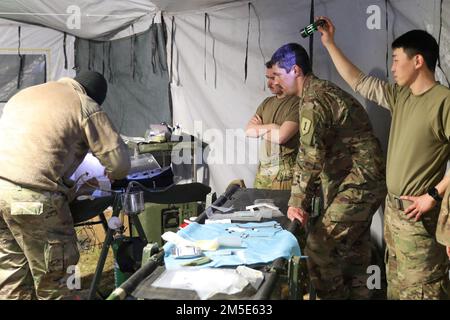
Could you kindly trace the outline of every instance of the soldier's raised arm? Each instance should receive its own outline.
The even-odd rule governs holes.
[[[334,25],[330,19],[322,16],[318,18],[324,20],[328,22],[322,26],[319,26],[318,30],[321,34],[321,40],[324,46],[328,51],[333,62],[338,72],[344,80],[348,83],[350,87],[354,88],[362,72],[359,68],[352,63],[343,53],[340,48],[336,44],[334,38],[335,33],[336,29]]]
[[[318,30],[321,34],[321,40],[324,46],[327,50],[338,72],[353,90],[365,98],[371,100],[379,105],[392,111],[398,89],[395,85],[390,85],[389,83],[378,78],[366,75],[346,57],[340,48],[336,44],[334,38],[336,28],[330,19],[321,15],[318,19],[326,20],[326,24],[319,26]]]

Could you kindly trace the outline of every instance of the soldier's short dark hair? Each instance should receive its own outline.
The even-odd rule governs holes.
[[[303,74],[306,75],[312,72],[310,60],[308,55],[306,51],[300,44],[294,43],[289,43],[279,48],[273,55],[270,61],[271,61],[273,65],[278,64],[279,67],[284,69],[289,73],[295,65],[299,66],[302,70]]]
[[[274,63],[273,64],[272,60],[270,60],[266,62],[265,65],[267,69],[269,69],[273,67]]]
[[[403,48],[407,56],[410,58],[418,54],[422,55],[429,70],[433,72],[435,71],[436,66],[439,55],[439,47],[437,42],[433,36],[423,30],[412,30],[395,39],[392,44],[392,49],[396,49]]]

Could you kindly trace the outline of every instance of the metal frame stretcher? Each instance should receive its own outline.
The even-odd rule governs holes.
[[[158,288],[151,286],[164,271],[164,258],[165,252],[161,249],[157,249],[148,261],[126,281],[108,297],[109,300],[130,299],[130,300],[137,299],[178,300],[194,300],[199,299],[195,291],[178,289]],[[248,266],[263,272],[264,279],[257,291],[244,289],[241,293],[233,295],[218,294],[211,298],[224,300],[231,299],[264,300],[270,299],[279,279],[283,275],[288,274],[289,296],[289,298],[302,299],[302,294],[299,288],[303,285],[306,277],[299,276],[299,264],[300,257],[293,257],[297,263],[296,268],[293,267],[292,260],[288,260],[284,258],[278,258],[270,263],[253,266]],[[211,205],[218,207],[222,206],[227,207],[233,206],[236,210],[243,210],[257,199],[273,199],[275,204],[284,215],[280,217],[272,219],[278,222],[283,229],[287,230],[295,235],[300,226],[297,221],[292,222],[285,216],[288,206],[287,206],[291,191],[250,189],[241,188],[237,185],[232,185]],[[204,224],[207,217],[207,208],[196,220],[197,223]],[[289,275],[295,269],[295,275]]]

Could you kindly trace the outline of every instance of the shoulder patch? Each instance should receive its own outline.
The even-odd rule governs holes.
[[[311,127],[312,121],[304,116],[302,116],[301,121],[301,131],[302,135],[304,135],[308,134],[311,129]]]

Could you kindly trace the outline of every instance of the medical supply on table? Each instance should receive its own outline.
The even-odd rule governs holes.
[[[272,199],[257,199],[253,205],[246,206],[245,210],[231,212],[233,207],[228,208],[224,207],[213,207],[209,208],[208,220],[232,220],[236,221],[257,222],[261,221],[263,219],[270,219],[284,216],[283,215],[278,208],[274,203]]]
[[[216,241],[220,244],[216,251],[207,251],[203,250],[204,255],[209,257],[213,260],[201,267],[212,267],[229,266],[248,265],[260,263],[268,263],[280,257],[284,257],[288,259],[293,255],[302,255],[296,238],[289,231],[282,229],[279,223],[272,221],[260,223],[218,224],[204,225],[194,222],[178,232],[177,236],[194,246],[198,246],[198,241]],[[164,246],[165,255],[164,260],[166,269],[173,269],[180,268],[180,259],[176,259],[171,254],[171,250],[174,245],[172,241]],[[227,251],[223,254],[219,253],[224,250]],[[230,247],[223,246],[225,244],[229,245]]]
[[[235,294],[241,292],[250,282],[242,274],[237,272],[235,269],[220,269],[204,268],[200,269],[192,268],[183,268],[185,269],[167,270],[151,285],[154,287],[187,290],[192,290],[196,292],[200,299],[204,300],[209,298],[218,293],[229,294]],[[254,277],[249,280],[253,281]]]
[[[255,290],[258,290],[264,279],[264,276],[262,272],[245,266],[239,266],[236,268],[236,272],[245,278],[252,286]]]
[[[183,266],[193,266],[191,267],[200,266],[206,264],[212,261],[212,259],[206,256],[205,256],[186,263],[180,264]]]
[[[209,240],[198,240],[194,242],[194,245],[200,248],[205,251],[216,251],[220,246],[220,244],[217,239],[213,239]]]
[[[232,212],[230,211],[234,210],[233,206],[229,207],[220,207],[212,205],[211,204],[211,208],[212,208],[218,211],[225,213]]]
[[[197,247],[192,247],[188,246],[190,247],[174,247],[172,250],[172,254],[175,258],[182,259],[188,259],[195,258],[199,257],[203,255],[203,253],[201,249]]]

